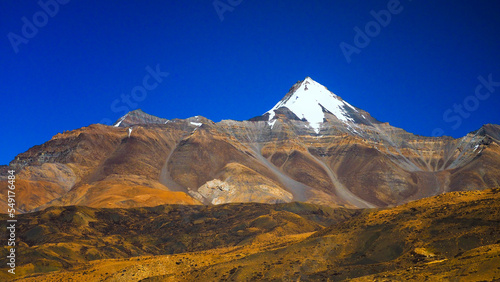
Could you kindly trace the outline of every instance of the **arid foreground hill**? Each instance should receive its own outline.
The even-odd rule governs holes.
[[[461,138],[418,136],[377,120],[368,113],[351,105],[309,77],[296,83],[279,103],[264,114],[246,121],[225,120],[215,123],[198,115],[184,120],[168,120],[152,116],[138,110],[125,114],[114,126],[94,125],[55,135],[51,140],[20,154],[6,167],[0,167],[0,172],[9,168],[16,171],[18,211],[25,212],[40,210],[50,206],[64,206],[73,205],[104,208],[150,207],[165,204],[215,204],[248,202],[271,203],[287,203],[295,201],[338,207],[372,208],[393,206],[451,191],[488,189],[500,186],[500,126],[489,124]],[[5,195],[6,181],[0,180],[0,191]],[[6,201],[1,198],[0,208],[6,211]]]
[[[337,281],[345,280],[360,281],[424,281],[428,276],[433,281],[498,281],[500,277],[500,188],[480,191],[453,192],[412,202],[395,208],[358,210],[336,209],[303,203],[273,204],[228,204],[213,206],[193,206],[167,205],[150,208],[100,209],[85,207],[51,207],[44,210],[19,216],[19,264],[16,277],[21,281],[106,281]],[[2,270],[0,280],[13,278]],[[5,265],[5,249],[0,258],[1,265]],[[5,215],[0,220],[5,226]]]

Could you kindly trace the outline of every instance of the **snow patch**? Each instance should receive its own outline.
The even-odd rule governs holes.
[[[299,118],[303,117],[308,121],[316,133],[319,133],[321,125],[325,116],[322,107],[329,111],[338,119],[345,123],[354,121],[350,116],[344,107],[348,107],[357,112],[355,108],[330,91],[325,87],[308,77],[301,83],[301,84],[297,90],[287,99],[279,102],[269,111],[269,122],[276,116],[274,111],[282,107],[286,107],[295,114]]]
[[[115,127],[119,127],[120,125],[123,121],[128,115],[128,113],[122,117],[114,126]]]
[[[274,121],[269,121],[268,124],[271,128],[272,130],[273,128],[273,127],[276,122],[276,120],[272,120]]]
[[[201,127],[202,123],[192,122],[189,123],[191,124],[199,127],[200,125]]]

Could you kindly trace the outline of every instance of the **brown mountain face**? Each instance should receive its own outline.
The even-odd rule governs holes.
[[[500,185],[500,126],[489,124],[461,138],[416,136],[403,130],[378,121],[362,110],[352,106],[309,77],[293,86],[283,100],[265,114],[247,121],[224,120],[217,123],[198,116],[182,120],[168,120],[152,116],[138,110],[129,113],[117,121],[116,126],[94,125],[56,135],[49,141],[20,154],[10,163],[9,169],[16,169],[19,207],[23,212],[38,210],[49,206],[80,205],[98,208],[122,208],[152,206],[163,204],[218,204],[238,202],[279,203],[299,201],[338,207],[379,207],[392,206],[451,191],[488,189]],[[1,181],[1,189],[6,190],[6,181]],[[1,199],[0,206],[7,204]]]

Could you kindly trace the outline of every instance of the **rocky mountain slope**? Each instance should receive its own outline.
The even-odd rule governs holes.
[[[94,125],[58,134],[49,141],[18,155],[8,166],[17,172],[18,206],[22,212],[38,210],[50,206],[73,205],[116,208],[152,206],[163,204],[219,204],[237,202],[281,203],[297,201],[340,207],[381,207],[392,206],[450,191],[486,189],[500,185],[500,126],[489,124],[461,138],[417,136],[377,120],[368,113],[351,105],[309,77],[294,85],[281,101],[265,114],[246,121],[224,120],[216,123],[200,116],[184,119],[167,120],[149,115],[138,109],[119,119],[114,126]],[[6,189],[6,181],[1,181],[0,189]],[[6,206],[5,199],[0,199],[0,206]]]

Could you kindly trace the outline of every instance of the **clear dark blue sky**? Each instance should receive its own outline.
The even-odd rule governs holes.
[[[500,124],[500,86],[480,89],[481,100],[474,96],[481,76],[500,82],[500,1],[419,1],[401,0],[399,7],[394,5],[390,22],[378,30],[370,11],[387,10],[395,1],[344,0],[340,1],[253,1],[221,0],[217,2],[220,9],[234,4],[219,17],[212,1],[90,1],[72,0],[56,9],[50,5],[52,16],[46,16],[37,1],[3,0],[0,4],[1,64],[0,105],[2,125],[0,164],[7,164],[18,154],[47,141],[55,134],[107,120],[115,121],[127,111],[139,108],[150,114],[170,119],[201,115],[217,122],[223,119],[243,120],[262,114],[278,102],[295,82],[310,76],[353,105],[368,111],[376,118],[416,134],[431,136],[435,128],[442,128],[437,133],[460,137],[486,123]],[[370,42],[359,42],[357,53],[351,54],[349,64],[339,45],[343,42],[355,47],[355,26],[364,31],[367,23],[371,33]],[[154,69],[158,64],[161,71],[170,73],[167,77],[160,77],[161,83],[147,80],[150,90],[145,95],[140,92],[147,65]],[[134,89],[137,98],[130,106],[120,100],[120,94],[129,95]],[[461,117],[452,106],[468,104]],[[33,23],[33,16],[39,26],[35,32],[23,20]]]

